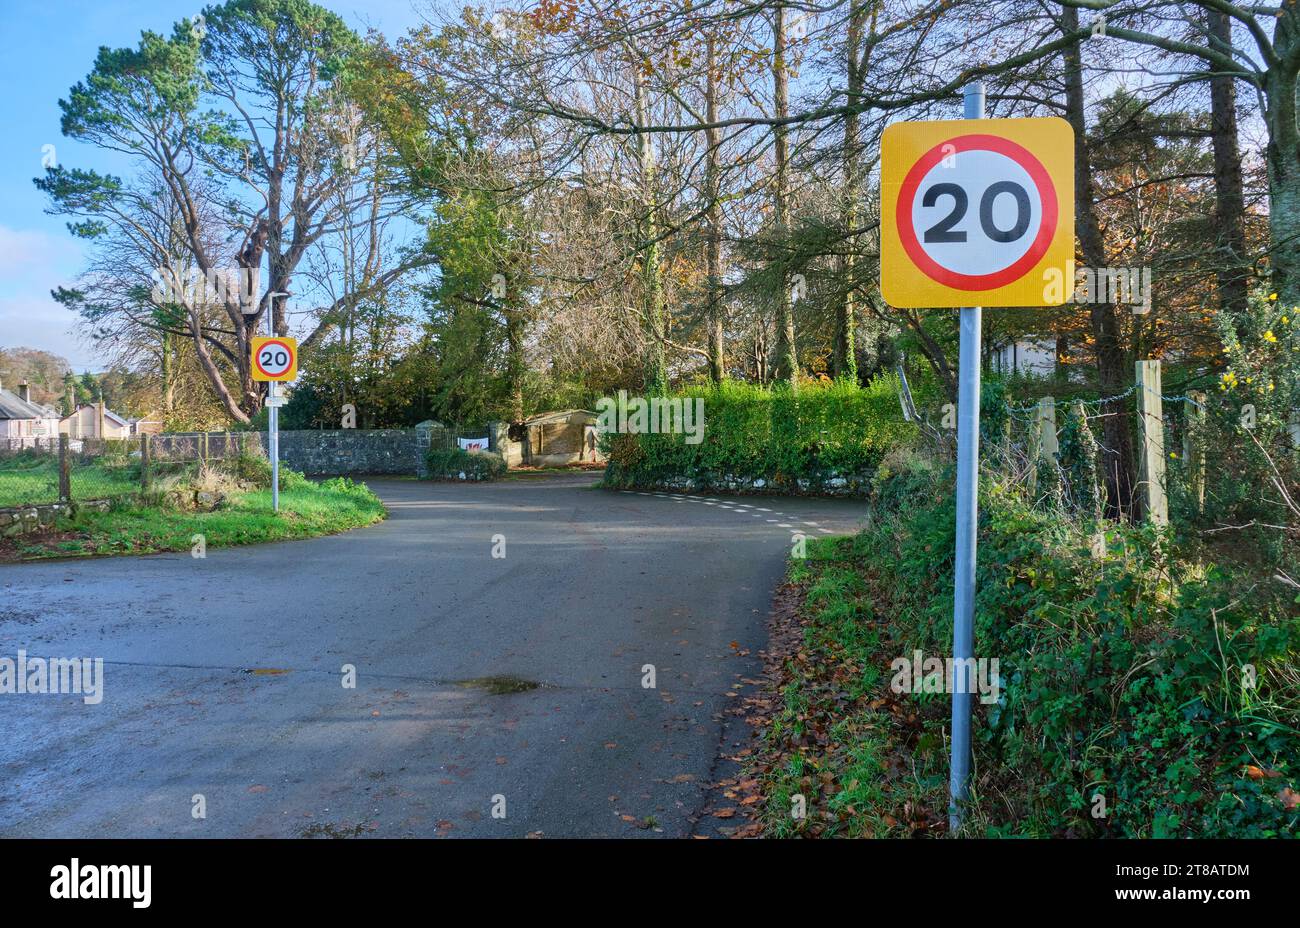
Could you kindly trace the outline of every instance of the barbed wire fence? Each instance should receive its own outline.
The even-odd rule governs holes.
[[[1099,523],[1109,501],[1103,463],[1118,453],[1105,443],[1104,419],[1120,415],[1136,438],[1137,472],[1133,500],[1115,500],[1115,508],[1126,515],[1131,504],[1161,525],[1169,521],[1171,503],[1177,515],[1209,532],[1243,527],[1242,523],[1289,531],[1300,521],[1300,404],[1258,413],[1248,397],[1235,396],[1226,384],[1218,391],[1189,389],[1207,378],[1189,378],[1168,393],[1160,388],[1160,361],[1139,361],[1135,383],[1121,392],[1104,396],[1071,395],[1060,400],[1047,394],[1030,405],[983,397],[981,423],[981,467],[999,481],[1020,488],[1035,505],[1068,510]],[[955,449],[955,404],[944,404],[939,423],[917,411],[900,364],[900,402],[904,418],[916,423],[929,443],[950,453]],[[1264,493],[1233,476],[1248,473],[1267,475]],[[1268,510],[1290,516],[1288,525],[1273,524],[1261,515]]]
[[[1104,431],[1095,425],[1110,416],[1121,415],[1136,423],[1138,457],[1159,455],[1158,479],[1150,481],[1145,473],[1140,474],[1143,504],[1165,507],[1173,501],[1181,515],[1210,524],[1219,511],[1230,509],[1242,494],[1223,479],[1244,471],[1245,457],[1262,458],[1273,472],[1277,500],[1290,507],[1290,490],[1300,469],[1300,407],[1275,412],[1269,420],[1246,398],[1227,392],[1186,389],[1143,396],[1140,382],[1117,394],[1097,398],[1071,397],[1059,417],[1054,397],[1046,396],[1033,405],[1002,404],[1003,434],[996,455],[1009,479],[1024,484],[1036,502],[1061,502],[1073,510],[1091,510],[1105,485],[1091,465],[1101,454],[1115,453],[1104,442]],[[1144,419],[1158,418],[1160,429],[1144,428]],[[1113,405],[1131,400],[1133,404],[1116,412]],[[1049,471],[1045,489],[1036,486]],[[1143,362],[1154,366],[1158,380],[1160,362]]]

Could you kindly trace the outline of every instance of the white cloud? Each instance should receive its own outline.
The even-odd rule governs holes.
[[[43,231],[33,229],[19,230],[0,225],[0,285],[8,289],[8,284],[16,277],[20,278],[43,270],[76,271],[83,253],[80,243],[69,235],[56,236]]]
[[[29,347],[45,350],[67,358],[75,370],[98,369],[102,364],[75,331],[79,318],[73,312],[54,302],[49,292],[60,285],[70,285],[83,266],[83,251],[80,243],[66,235],[55,235],[35,229],[15,229],[0,225],[0,347]]]

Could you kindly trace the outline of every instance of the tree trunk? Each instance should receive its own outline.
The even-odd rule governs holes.
[[[721,131],[712,125],[717,121],[717,74],[715,56],[715,37],[711,35],[707,39],[706,86],[706,120],[712,126],[705,133],[708,146],[706,176],[707,223],[706,261],[708,280],[709,365],[711,378],[716,385],[724,379],[726,370],[724,336],[725,311],[722,289],[721,245],[722,233],[722,220],[720,198],[720,155]]]
[[[1272,288],[1286,305],[1300,304],[1300,156],[1296,114],[1296,74],[1278,64],[1266,75],[1266,93],[1268,104],[1266,118],[1269,129],[1267,159],[1270,193],[1269,223],[1270,227],[1270,255],[1273,277]],[[1279,39],[1284,23],[1279,21]],[[1279,54],[1284,51],[1279,40]]]
[[[1095,209],[1089,145],[1086,132],[1085,103],[1080,46],[1077,42],[1065,50],[1066,117],[1073,127],[1075,136],[1075,194],[1077,234],[1083,259],[1087,266],[1097,269],[1107,266],[1105,249]],[[1133,458],[1127,400],[1113,400],[1103,405],[1104,423],[1103,461],[1107,491],[1107,516],[1111,518],[1135,517]],[[1116,309],[1113,303],[1093,302],[1089,310],[1102,396],[1114,396],[1125,391],[1128,378]],[[1062,29],[1067,35],[1078,30],[1078,10],[1072,6],[1062,9]]]
[[[505,310],[508,349],[507,370],[509,395],[511,404],[512,422],[520,422],[524,419],[523,398],[523,381],[525,369],[524,354],[523,322],[516,313]]]
[[[644,388],[649,395],[663,394],[667,385],[664,339],[666,335],[664,328],[663,295],[660,277],[658,232],[656,218],[655,177],[655,161],[651,137],[647,132],[637,135],[641,171],[643,222],[643,272],[644,328],[646,340],[644,363]],[[638,69],[635,78],[636,103],[638,126],[645,125],[648,120],[644,84]]]
[[[780,269],[776,317],[774,376],[794,384],[798,369],[788,255],[783,253],[776,258]],[[775,167],[774,201],[776,246],[784,251],[788,246],[789,215],[788,192],[788,164],[787,127],[781,123],[773,127]],[[775,115],[778,120],[789,115],[788,90],[788,73],[785,66],[786,32],[784,5],[776,5],[774,20],[774,49],[773,62]]]
[[[173,354],[173,343],[174,337],[170,331],[164,331],[161,336],[161,392],[165,417],[169,418],[174,411],[175,399],[175,376]]]
[[[1216,256],[1216,280],[1220,310],[1238,318],[1245,314],[1247,304],[1248,273],[1244,224],[1244,200],[1235,103],[1235,77],[1216,73],[1210,80],[1212,150],[1214,160]],[[1207,25],[1213,39],[1223,52],[1231,54],[1231,20],[1219,10],[1206,10]]]
[[[854,231],[858,222],[857,208],[859,196],[858,160],[860,153],[860,122],[858,113],[854,111],[845,116],[843,166],[845,187],[844,192],[845,253],[841,262],[841,274],[845,290],[836,310],[832,364],[832,375],[857,381],[855,333],[856,322],[855,289],[855,274],[858,240]],[[858,51],[866,13],[864,5],[854,6],[850,15],[846,47],[847,81],[847,100],[850,105],[858,103],[861,95],[864,77],[858,57]]]

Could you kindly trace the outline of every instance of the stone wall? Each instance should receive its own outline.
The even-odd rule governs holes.
[[[607,478],[612,486],[621,488],[679,492],[717,492],[774,496],[808,496],[864,499],[870,496],[873,476],[868,474],[846,476],[832,473],[815,482],[805,479],[779,481],[775,480],[734,475],[692,478],[677,478],[641,483],[627,481],[621,482],[607,471]]]
[[[281,464],[310,476],[331,475],[413,475],[417,472],[418,460],[416,431],[411,429],[383,429],[377,430],[346,429],[342,430],[316,430],[280,431],[279,448]],[[267,435],[261,434],[264,448]]]
[[[78,510],[108,511],[111,504],[106,500],[73,503],[56,503],[0,509],[0,537],[10,537],[52,527],[58,519],[71,514]]]
[[[431,445],[455,447],[456,433],[441,424],[429,420],[412,429],[281,430],[279,434],[280,461],[286,467],[310,476],[423,475],[425,453]],[[155,459],[194,460],[206,453],[219,458],[242,451],[264,455],[268,452],[267,432],[245,433],[170,433],[152,436],[151,445]]]
[[[282,430],[279,434],[281,464],[310,476],[411,475],[426,476],[426,454],[431,447],[456,447],[457,434],[454,429],[430,420],[409,429]],[[170,433],[151,436],[151,449],[156,460],[194,460],[205,453],[218,458],[243,452],[266,455],[269,437],[266,432],[246,433]],[[494,452],[506,437],[505,423],[489,423],[490,447]]]

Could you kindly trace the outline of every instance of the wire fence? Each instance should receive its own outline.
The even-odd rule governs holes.
[[[1023,488],[1034,503],[1071,511],[1086,519],[1137,514],[1164,526],[1173,518],[1207,533],[1259,526],[1300,535],[1300,391],[1274,393],[1274,383],[1266,380],[1248,395],[1233,395],[1234,384],[1224,378],[1218,391],[1187,389],[1188,382],[1169,392],[1161,389],[1161,362],[1149,360],[1136,363],[1134,385],[1109,396],[1040,397],[1034,404],[1015,403],[995,392],[981,398],[981,465],[997,480]],[[900,396],[904,417],[916,423],[931,441],[951,452],[955,446],[956,405],[947,403],[939,426],[917,411],[900,364]],[[1118,463],[1127,458],[1131,466],[1127,471]]]
[[[1092,399],[1074,397],[1062,403],[1047,395],[1033,405],[1002,404],[987,434],[991,463],[1014,482],[1024,485],[1037,500],[1055,501],[1082,513],[1099,512],[1108,499],[1108,483],[1101,455],[1118,453],[1108,447],[1102,420],[1118,415],[1138,463],[1133,498],[1113,503],[1123,512],[1131,505],[1146,516],[1158,511],[1157,523],[1166,520],[1175,510],[1185,523],[1216,525],[1247,522],[1264,525],[1279,512],[1293,520],[1299,515],[1296,490],[1300,487],[1300,407],[1268,407],[1212,391],[1160,392],[1158,388],[1144,394],[1140,383],[1114,396]]]
[[[194,475],[209,462],[263,454],[260,436],[254,433],[175,433],[116,439],[80,438],[0,439],[0,508],[26,507],[61,502],[126,499],[138,496],[167,480]]]

